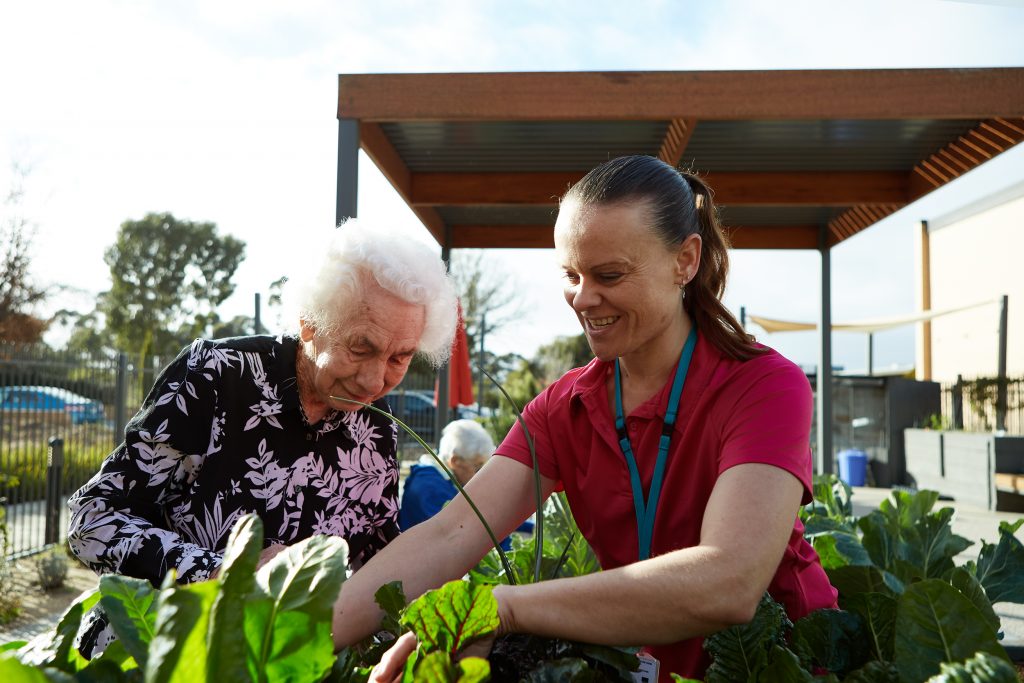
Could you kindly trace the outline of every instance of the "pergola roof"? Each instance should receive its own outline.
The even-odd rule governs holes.
[[[442,246],[453,248],[551,247],[557,198],[589,169],[606,159],[626,154],[650,154],[704,174],[714,191],[735,248],[818,248],[840,242],[1024,139],[1024,68],[993,68],[987,69],[426,74],[340,75],[338,119],[358,121],[359,143]]]

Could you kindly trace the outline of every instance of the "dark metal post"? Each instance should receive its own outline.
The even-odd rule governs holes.
[[[442,431],[449,420],[450,370],[450,361],[444,364],[438,371],[438,379],[435,441],[439,439]],[[450,256],[451,230],[450,226],[445,226],[444,243],[441,250],[441,257],[450,271]]]
[[[867,368],[866,373],[868,377],[873,376],[873,333],[869,332],[867,338]]]
[[[746,311],[745,306],[740,306],[740,323],[742,328],[746,329]]]
[[[821,289],[819,326],[820,343],[816,381],[817,389],[816,469],[819,474],[834,473],[832,426],[833,419],[832,388],[831,313],[830,260],[830,248],[828,242],[828,231],[826,226],[822,226],[819,233],[819,251],[821,258]]]
[[[61,493],[61,485],[64,455],[62,439],[54,437],[49,440],[49,444],[46,483],[44,544],[57,544],[60,539],[60,515],[62,507]]]
[[[260,335],[262,331],[261,320],[261,296],[258,291],[254,296],[254,334]]]
[[[952,403],[952,425],[953,429],[960,430],[964,429],[963,414],[963,380],[962,375],[958,374],[953,390]]]
[[[119,352],[117,359],[115,398],[114,433],[114,447],[121,441],[127,420],[127,392],[128,384],[127,369],[128,357],[125,352]]]
[[[1008,295],[1002,295],[1000,304],[999,339],[997,380],[996,419],[996,430],[1006,431],[1007,395],[1007,332],[1008,310]]]
[[[339,119],[338,154],[336,208],[335,227],[347,218],[357,217],[358,162],[359,140],[359,125],[357,120],[351,119]]]
[[[479,358],[478,362],[479,368],[478,391],[477,399],[478,415],[482,416],[482,412],[484,401],[485,378],[484,374],[485,356],[486,313],[482,314],[479,329]]]

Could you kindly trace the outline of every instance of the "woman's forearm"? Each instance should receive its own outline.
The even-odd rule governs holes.
[[[394,540],[344,583],[334,610],[333,635],[336,647],[340,648],[357,642],[378,630],[383,614],[374,601],[374,595],[381,586],[393,581],[401,581],[406,597],[411,600],[426,591],[463,575],[477,563],[487,549],[479,541],[480,533],[460,534],[460,528],[450,529],[441,522],[442,516],[436,516],[414,527]]]
[[[624,567],[581,577],[562,579],[523,586],[495,588],[501,607],[504,627],[512,631],[611,645],[650,645],[673,642],[714,632],[734,623],[743,623],[749,619],[763,588],[755,586],[734,571],[715,548],[695,547]]]

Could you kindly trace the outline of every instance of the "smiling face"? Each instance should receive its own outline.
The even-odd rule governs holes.
[[[576,202],[570,201],[562,205],[555,228],[555,247],[565,278],[565,299],[578,316],[594,355],[604,361],[640,354],[678,353],[681,342],[690,326],[682,305],[679,285],[691,279],[699,261],[699,236],[691,236],[677,249],[667,248],[650,227],[647,206],[641,201],[582,207]]]
[[[332,334],[327,335],[302,322],[300,336],[303,348],[299,361],[304,367],[299,371],[306,381],[300,381],[300,393],[308,413],[315,415],[327,408],[345,411],[358,410],[362,406],[329,398],[334,395],[370,404],[402,382],[422,335],[425,324],[425,311],[422,305],[409,303],[381,288],[372,278],[367,278],[357,304]]]

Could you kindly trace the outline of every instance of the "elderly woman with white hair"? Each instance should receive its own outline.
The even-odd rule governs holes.
[[[447,474],[430,455],[425,454],[412,466],[404,483],[399,521],[400,528],[403,532],[432,517],[457,495],[458,490]],[[464,486],[484,465],[496,449],[494,443],[485,428],[471,419],[459,419],[451,422],[443,429],[437,454],[460,484]],[[522,533],[532,533],[534,526],[532,521],[526,520],[515,531]],[[505,550],[509,550],[512,544],[509,537],[500,543]]]
[[[348,541],[353,568],[358,568],[398,534],[398,476],[395,426],[388,418],[343,398],[388,409],[383,397],[402,380],[416,352],[438,366],[450,351],[456,320],[456,297],[442,261],[427,246],[352,220],[339,228],[290,291],[298,315],[293,334],[211,340],[197,339],[163,370],[140,410],[127,425],[124,440],[104,462],[99,472],[70,499],[69,545],[78,558],[98,572],[128,575],[159,584],[172,568],[179,582],[201,581],[217,573],[232,524],[244,513],[256,512],[263,521],[266,538],[261,564],[285,547],[315,534],[337,535]],[[100,615],[83,631],[80,650],[92,656],[114,639]]]

